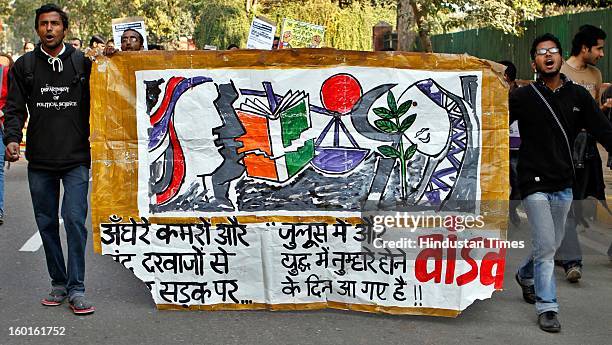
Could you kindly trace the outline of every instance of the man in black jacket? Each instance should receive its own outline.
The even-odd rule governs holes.
[[[538,80],[530,86],[520,88],[510,95],[509,106],[511,123],[517,119],[522,140],[519,154],[518,171],[519,187],[530,225],[533,251],[523,262],[516,275],[516,279],[523,291],[523,298],[529,303],[535,303],[540,328],[549,332],[559,332],[561,327],[557,317],[559,307],[556,298],[556,287],[554,277],[554,255],[563,238],[565,222],[572,200],[572,186],[575,173],[572,158],[572,143],[579,128],[586,128],[605,146],[608,151],[612,151],[612,126],[605,118],[597,104],[586,89],[572,82],[559,72],[563,62],[561,46],[557,38],[549,33],[534,39],[531,50],[532,66],[539,76]]]
[[[27,132],[28,179],[36,222],[42,239],[52,287],[50,294],[40,302],[46,306],[58,306],[68,297],[72,309],[75,314],[92,314],[95,309],[84,297],[85,252],[87,231],[85,226],[90,162],[89,127],[89,73],[92,65],[81,53],[63,41],[68,25],[68,16],[57,5],[47,4],[36,10],[35,27],[41,42],[32,52],[28,53],[16,62],[9,75],[10,85],[5,110],[5,137],[7,161],[19,160],[19,144],[22,139],[22,130],[29,111],[30,115]],[[64,193],[61,212],[68,243],[68,263],[66,267],[60,240],[58,211],[60,190],[60,180],[64,188]]]

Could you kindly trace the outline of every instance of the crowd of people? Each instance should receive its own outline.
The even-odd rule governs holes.
[[[600,142],[608,151],[612,151],[612,87],[603,92],[601,74],[595,66],[602,56],[606,35],[601,29],[585,24],[574,37],[570,59],[563,61],[561,42],[550,33],[535,38],[530,52],[533,70],[537,73],[538,79],[520,88],[516,83],[516,67],[509,61],[500,61],[507,66],[505,76],[510,86],[509,110],[512,127],[510,156],[512,189],[511,221],[520,222],[516,209],[521,200],[530,225],[533,250],[521,265],[515,276],[525,301],[536,306],[540,329],[557,333],[561,328],[557,315],[559,309],[553,272],[556,253],[569,281],[576,282],[581,278],[582,260],[575,226],[582,222],[581,209],[572,206],[572,200],[581,200],[589,196],[604,200],[601,161],[595,143]],[[35,28],[41,43],[25,42],[23,55],[14,64],[10,56],[0,56],[0,74],[2,89],[0,100],[4,124],[0,154],[10,163],[19,160],[23,125],[29,120],[27,142],[28,178],[35,218],[42,240],[51,282],[51,292],[41,300],[44,306],[58,306],[67,299],[75,314],[92,314],[96,309],[85,296],[85,252],[87,233],[85,222],[88,204],[89,169],[91,162],[89,139],[89,113],[90,109],[89,76],[92,66],[91,57],[101,54],[112,55],[115,51],[114,42],[99,35],[92,36],[86,48],[80,38],[65,39],[69,24],[68,16],[59,6],[48,4],[36,9]],[[143,49],[144,38],[137,30],[127,29],[121,36],[121,51],[138,51]],[[61,211],[68,242],[68,265],[65,264],[59,233],[60,183],[64,188]],[[58,91],[65,107],[53,107]],[[0,192],[0,225],[3,220],[3,200]],[[0,168],[0,188],[3,188],[3,174]],[[56,92],[47,92],[50,84]],[[234,44],[227,49],[239,49]]]

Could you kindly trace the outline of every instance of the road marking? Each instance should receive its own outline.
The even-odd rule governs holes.
[[[19,251],[26,252],[34,252],[39,250],[42,245],[42,240],[38,231],[36,231],[36,233],[29,239],[26,242],[19,250]]]
[[[42,246],[42,240],[39,232],[37,230],[36,233],[31,236],[19,250],[19,251],[26,252],[35,252],[39,250]],[[59,220],[60,226],[63,224],[63,220],[61,217]]]

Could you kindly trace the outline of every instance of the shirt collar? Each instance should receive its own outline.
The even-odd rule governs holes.
[[[41,44],[40,50],[46,55],[51,58],[55,58],[60,56],[66,51],[66,46],[62,41],[62,49],[58,54],[56,57],[53,56],[48,53],[43,49],[42,45]]]
[[[57,64],[57,72],[61,73],[63,70],[63,65],[62,61],[60,57],[65,51],[66,50],[66,46],[64,43],[62,49],[58,55],[54,57],[52,56],[48,53],[41,47],[41,51],[47,56],[48,56],[48,62],[52,67],[54,72],[55,70],[56,72],[56,62]]]
[[[568,84],[572,82],[565,74],[561,73],[560,72],[561,85],[556,89],[551,91],[554,92],[555,92],[566,86],[566,84]],[[546,84],[544,82],[541,77],[538,76],[537,80],[536,78],[536,84],[538,84],[547,88]]]

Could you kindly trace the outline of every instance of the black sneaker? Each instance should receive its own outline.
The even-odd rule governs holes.
[[[582,275],[581,268],[581,267],[577,265],[575,266],[570,267],[565,271],[566,279],[571,283],[576,283],[580,280]]]
[[[543,313],[538,316],[538,321],[539,327],[543,330],[547,332],[555,333],[560,332],[561,328],[560,322],[559,322],[557,317],[557,313],[553,311],[548,311]]]
[[[522,283],[518,274],[518,272],[515,276],[515,278],[522,290],[523,299],[528,303],[531,304],[535,304],[536,300],[535,291],[534,285],[526,285]]]

